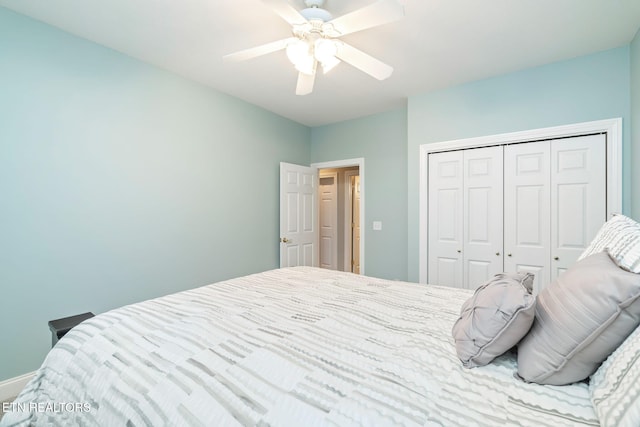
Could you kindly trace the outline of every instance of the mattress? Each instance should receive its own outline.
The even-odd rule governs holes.
[[[503,355],[487,366],[465,370],[456,356],[451,330],[463,302],[472,294],[466,290],[385,280],[304,266],[269,271],[221,282],[119,308],[83,322],[59,341],[1,422],[1,426],[38,425],[231,426],[235,425],[286,426],[554,426],[598,425],[585,382],[563,387],[527,384],[514,377],[516,366],[514,354]]]

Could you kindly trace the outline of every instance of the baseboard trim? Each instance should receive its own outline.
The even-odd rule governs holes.
[[[0,402],[2,402],[12,398],[18,395],[24,388],[28,382],[32,379],[35,374],[35,371],[20,376],[8,379],[4,381],[0,382]]]

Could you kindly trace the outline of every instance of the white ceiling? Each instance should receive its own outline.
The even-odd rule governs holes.
[[[404,5],[406,17],[400,21],[346,36],[343,40],[395,67],[393,75],[385,81],[378,81],[346,64],[341,64],[325,76],[319,73],[312,95],[295,96],[297,74],[282,51],[243,62],[223,63],[223,55],[290,36],[290,26],[259,0],[0,0],[3,6],[252,103],[308,126],[315,126],[354,118],[403,106],[409,96],[518,70],[600,51],[629,43],[640,26],[640,0],[398,0]],[[327,0],[325,7],[336,17],[369,4],[376,0]],[[289,0],[299,10],[304,7],[302,0]]]

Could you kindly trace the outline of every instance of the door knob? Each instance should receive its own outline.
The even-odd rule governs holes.
[[[457,250],[457,253],[461,253],[461,250]]]
[[[500,252],[496,252],[496,256],[499,256],[500,254]]]
[[[512,254],[510,253],[506,256],[511,257],[512,257]]]
[[[283,243],[288,243],[292,241],[290,240],[289,239],[285,237],[286,238],[282,238],[279,240]]]
[[[557,261],[559,260],[559,257],[555,256],[557,257],[554,257],[554,260]]]

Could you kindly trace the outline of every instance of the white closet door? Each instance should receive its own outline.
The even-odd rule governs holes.
[[[552,242],[551,279],[554,279],[574,263],[595,235],[606,219],[606,142],[605,135],[593,135],[551,141],[551,235]]]
[[[503,147],[500,146],[463,150],[464,167],[463,230],[464,241],[463,250],[463,287],[470,289],[475,289],[492,276],[503,271]]]
[[[429,155],[429,166],[428,225],[429,241],[428,252],[429,256],[428,277],[429,283],[447,286],[462,287],[463,214],[463,151],[455,151],[454,152],[436,153]]]
[[[550,283],[551,236],[550,215],[550,141],[543,141],[504,146],[504,241],[505,245],[504,270],[508,272],[524,271],[534,273],[534,295]]]

